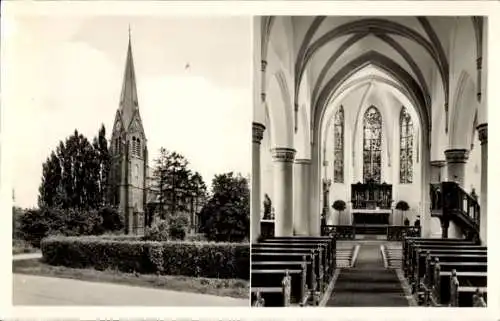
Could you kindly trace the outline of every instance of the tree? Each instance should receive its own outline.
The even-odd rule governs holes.
[[[236,175],[232,172],[214,176],[212,187],[213,191],[212,196],[200,212],[200,217],[202,224],[202,231],[208,239],[218,241],[241,241],[248,237],[249,233],[250,213],[248,180],[240,175]]]
[[[108,182],[111,165],[111,158],[108,147],[108,143],[106,137],[106,133],[104,124],[102,124],[97,137],[94,138],[93,146],[97,154],[98,160],[98,185],[100,200],[99,200],[101,205],[105,205],[109,204],[109,191]]]
[[[56,155],[54,150],[42,166],[42,180],[41,184],[39,188],[38,202],[40,208],[45,206],[50,207],[61,205],[64,197],[60,194],[61,190],[60,190],[62,175],[62,171],[59,158]]]
[[[60,141],[56,151],[53,151],[42,166],[42,181],[39,188],[39,207],[60,207],[65,209],[72,208],[79,208],[96,209],[106,204],[106,190],[107,178],[109,174],[110,160],[107,144],[105,137],[105,129],[103,125],[94,141],[91,145],[89,140],[76,130],[64,142]]]
[[[168,204],[168,211],[170,215],[174,215],[178,212],[188,212],[189,210],[187,203],[190,197],[204,197],[206,193],[206,186],[201,176],[198,172],[193,173],[188,167],[189,163],[187,159],[182,155],[174,151],[169,151],[162,147],[159,156],[155,161],[155,166],[153,172],[153,177],[155,184],[158,197],[160,212],[160,217],[162,220],[166,219],[165,204]]]

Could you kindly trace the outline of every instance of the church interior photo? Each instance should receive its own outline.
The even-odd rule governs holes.
[[[262,16],[254,18],[254,115],[252,129],[252,304],[259,306],[486,306],[487,236],[487,110],[486,99],[488,18],[478,16],[384,17],[318,16]]]

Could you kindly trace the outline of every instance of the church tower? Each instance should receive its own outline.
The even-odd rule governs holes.
[[[110,145],[111,159],[110,186],[110,199],[113,205],[117,206],[120,214],[123,215],[125,226],[125,234],[142,234],[144,230],[144,221],[146,206],[146,183],[148,156],[147,142],[139,110],[134,66],[132,52],[130,30],[123,82],[118,109],[115,118]]]

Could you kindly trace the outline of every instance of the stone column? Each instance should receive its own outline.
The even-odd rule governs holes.
[[[261,188],[260,149],[260,144],[263,137],[265,126],[259,123],[252,123],[252,176],[251,183],[252,181],[251,200],[251,241],[254,242],[257,240],[260,235],[260,213],[261,207],[260,192]]]
[[[308,159],[296,159],[294,167],[294,204],[293,227],[296,235],[309,235],[309,214],[310,208],[309,181],[310,177],[309,173],[311,161]]]
[[[448,177],[448,181],[452,181],[457,182],[462,187],[464,183],[465,173],[465,165],[468,159],[469,151],[465,149],[450,149],[445,151],[445,155],[447,164]]]
[[[477,126],[478,133],[478,137],[481,143],[481,180],[480,203],[480,237],[481,241],[485,246],[487,243],[487,193],[488,161],[488,123],[484,123]]]
[[[274,164],[274,199],[273,201],[275,209],[275,236],[293,236],[293,164],[296,151],[294,149],[286,148],[272,148],[272,153]]]
[[[309,190],[307,194],[310,199],[309,224],[310,236],[321,236],[320,226],[321,206],[320,202],[321,184],[319,153],[317,144],[313,142],[311,146],[311,156],[312,156],[310,168],[310,181]]]
[[[439,183],[443,181],[442,168],[446,165],[446,161],[442,160],[434,160],[436,161],[431,161],[431,179],[430,183],[433,184]]]

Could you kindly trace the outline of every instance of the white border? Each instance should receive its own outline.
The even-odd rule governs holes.
[[[489,15],[488,50],[488,84],[487,88],[489,135],[489,194],[495,196],[497,191],[493,189],[496,179],[500,178],[500,166],[494,166],[500,162],[499,150],[500,91],[498,75],[500,55],[498,45],[500,39],[494,31],[500,31],[499,10],[500,4],[496,1],[294,1],[249,1],[245,2],[229,1],[210,2],[206,1],[192,2],[86,1],[77,2],[49,1],[3,1],[2,6],[2,21],[5,16],[42,14],[47,15],[150,15],[155,16],[192,15],[243,15],[247,16],[254,15],[463,15]],[[49,318],[66,318],[77,317],[81,319],[123,318],[128,319],[137,318],[196,319],[254,319],[269,320],[279,318],[289,320],[297,319],[360,320],[455,320],[459,319],[480,320],[498,320],[500,302],[498,273],[499,263],[497,246],[499,235],[495,228],[500,226],[500,204],[495,197],[489,197],[489,214],[488,226],[489,252],[488,309],[456,309],[444,308],[438,309],[414,308],[319,308],[310,309],[292,308],[287,309],[211,308],[197,308],[87,307],[54,307],[12,308],[11,303],[11,292],[12,282],[10,258],[11,254],[11,179],[9,167],[13,160],[8,158],[10,148],[23,148],[13,144],[14,137],[6,137],[5,132],[11,126],[23,126],[8,123],[8,110],[2,105],[0,124],[1,135],[0,140],[0,203],[3,219],[0,225],[0,253],[4,259],[0,265],[2,280],[0,290],[0,317]],[[2,66],[2,79],[9,66]],[[246,143],[251,144],[250,134]]]

